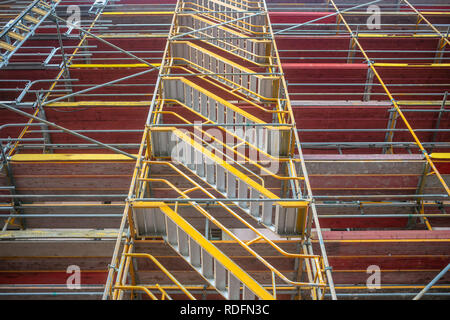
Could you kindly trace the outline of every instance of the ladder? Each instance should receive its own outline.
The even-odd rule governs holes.
[[[0,33],[0,69],[8,64],[10,59],[29,38],[34,35],[36,30],[55,8],[60,2],[60,0],[35,0],[13,20],[8,22]]]
[[[311,205],[302,157],[298,156],[296,129],[274,43],[264,1],[208,0],[179,1],[176,9],[140,149],[126,205],[121,229],[128,234],[125,244],[119,237],[113,256],[103,298],[121,299],[135,277],[127,272],[132,254],[152,254],[135,252],[131,244],[137,239],[161,238],[211,286],[225,299],[277,299],[277,279],[295,288],[305,286],[314,299],[323,299],[327,282],[322,256],[313,254],[309,239],[312,217],[309,209]],[[228,236],[271,274],[272,283],[261,283],[217,246],[202,231],[203,225],[191,220],[191,213],[204,219],[204,227],[212,225]],[[299,265],[305,267],[305,281],[293,281],[250,247],[259,240],[283,256],[298,259]],[[301,244],[303,252],[287,253],[260,231],[259,226],[268,229],[278,236],[297,237],[306,241]],[[253,240],[243,241],[216,216],[220,211],[257,236]],[[153,172],[163,167],[171,172],[160,178],[154,176]],[[209,131],[208,126],[223,135],[221,139]],[[158,187],[161,183],[166,191],[159,193]],[[140,290],[149,290],[149,286],[139,285]],[[280,164],[277,168],[266,165],[270,163]],[[121,244],[126,249],[120,254]]]
[[[209,144],[208,148],[204,147],[206,143],[197,137],[193,138],[177,129],[152,130],[154,150],[158,155],[168,154],[169,150],[174,150],[172,159],[183,165],[210,186],[227,198],[239,198],[239,201],[233,201],[240,209],[279,235],[294,236],[304,232],[308,205],[308,201],[282,202],[279,197],[263,186],[260,182],[262,178],[255,180],[251,179],[248,175],[256,175],[225,155],[221,155],[220,151]],[[257,199],[272,200],[260,203]],[[166,150],[158,150],[162,147]],[[272,213],[275,206],[275,214]]]

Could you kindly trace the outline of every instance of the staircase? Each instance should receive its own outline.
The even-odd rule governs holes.
[[[253,299],[257,298],[273,300],[273,296],[251,277],[240,267],[222,252],[178,214],[168,206],[163,203],[158,203],[134,203],[133,206],[135,217],[139,217],[137,221],[141,222],[145,219],[145,231],[140,230],[144,224],[138,224],[138,230],[141,231],[140,235],[159,235],[196,270],[197,270],[210,285],[216,288],[217,292],[227,299],[236,300],[240,299],[241,283],[243,286],[243,299]]]
[[[9,63],[10,58],[14,55],[25,42],[30,37],[34,35],[36,30],[55,8],[59,4],[60,0],[35,0],[18,16],[13,20],[9,21],[0,33],[0,69]]]
[[[312,217],[310,211],[311,199],[295,125],[264,1],[196,0],[190,2],[178,1],[176,11],[143,138],[121,229],[129,232],[122,254],[118,251],[122,243],[119,237],[114,253],[103,298],[121,299],[128,296],[129,292],[143,287],[126,285],[137,281],[130,272],[131,254],[152,254],[135,252],[132,242],[137,239],[161,238],[202,277],[204,281],[225,299],[277,299],[277,281],[296,288],[306,287],[313,299],[322,299],[327,285],[324,262],[321,256],[313,254],[309,241]],[[189,217],[192,212],[205,219],[206,226],[212,225],[230,238],[249,254],[271,274],[272,283],[261,283],[217,247],[198,223]],[[290,279],[251,247],[257,241],[275,249],[281,256],[298,259],[308,272],[307,280]],[[282,237],[295,237],[303,240],[300,253],[287,253],[261,231],[261,226]],[[215,216],[219,210],[257,236],[252,241],[243,241],[224,223]],[[154,175],[156,169],[168,174],[158,178]],[[160,189],[168,190],[158,194]],[[214,205],[214,211],[208,205]]]

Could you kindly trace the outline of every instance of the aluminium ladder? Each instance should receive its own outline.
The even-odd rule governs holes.
[[[196,0],[190,2],[178,1],[177,6],[148,119],[124,215],[129,229],[127,244],[137,239],[160,237],[225,299],[276,299],[276,277],[291,285],[312,287],[312,298],[323,299],[326,280],[323,262],[320,256],[312,254],[312,249],[304,244],[303,255],[286,253],[249,223],[242,215],[280,236],[307,239],[311,225],[310,204],[301,157],[296,156],[295,124],[281,73],[264,1]],[[229,257],[203,234],[186,213],[192,210],[220,229],[267,268],[272,275],[272,284],[260,283]],[[308,282],[296,282],[289,279],[251,248],[250,244],[262,240],[285,256],[300,258],[308,270]],[[116,247],[103,298],[122,299],[128,291],[126,284],[129,279],[130,252],[120,255]],[[258,235],[253,241],[243,242],[217,218],[207,204],[212,202]],[[153,178],[152,171],[164,165],[172,170],[167,178]],[[227,137],[232,137],[231,141],[221,141],[209,133],[207,125],[215,128]],[[170,188],[164,195],[154,196],[154,190],[161,183]],[[280,168],[273,172],[264,165],[280,161]],[[257,158],[250,158],[249,149],[257,153]]]

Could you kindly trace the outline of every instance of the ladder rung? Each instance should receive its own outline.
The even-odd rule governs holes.
[[[40,1],[39,4],[40,6],[45,7],[49,9],[52,8],[50,7],[52,6],[47,3],[43,1]],[[55,0],[54,2],[56,2]]]
[[[17,32],[10,31],[9,33],[8,31],[8,36],[11,38],[21,41],[22,41],[26,38],[20,34],[16,33]]]
[[[30,28],[29,28],[23,24],[22,23],[18,23],[16,26],[16,28],[21,30],[25,32],[30,32]]]
[[[0,48],[2,48],[9,51],[14,51],[16,47],[7,43],[3,41],[0,41]]]
[[[37,24],[41,21],[37,19],[27,14],[27,15],[24,16],[24,19],[32,23]]]
[[[35,7],[30,10],[42,16],[44,16],[49,12],[44,10],[43,10],[36,7]]]

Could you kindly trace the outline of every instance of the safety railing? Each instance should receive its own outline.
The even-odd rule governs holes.
[[[233,53],[249,61],[259,63],[265,63],[267,60],[267,55],[265,51],[265,44],[269,43],[269,41],[264,39],[254,39],[232,29],[226,28],[226,25],[217,27],[213,27],[215,23],[198,15],[186,14],[179,14],[179,26],[181,30],[189,32],[194,32],[193,39],[198,38],[202,40],[208,40],[208,43]],[[195,34],[199,34],[196,37]]]
[[[278,86],[275,82],[279,81],[279,76],[270,74],[262,75],[252,70],[227,59],[221,56],[192,43],[183,41],[184,42],[172,42],[171,48],[171,52],[174,58],[181,58],[190,62],[192,67],[198,66],[206,70],[211,74],[211,78],[221,81],[220,76],[226,79],[229,85],[230,83],[234,90],[240,86],[244,88],[249,92],[252,92],[258,95],[258,97],[273,98],[277,95],[277,90]],[[201,72],[203,70],[196,70]]]
[[[315,265],[318,271],[323,272],[323,268],[319,268],[321,260],[319,255],[287,253],[256,228],[246,221],[231,207],[229,198],[217,199],[207,190],[171,162],[159,161],[145,161],[142,171],[147,172],[152,170],[147,170],[145,166],[166,166],[190,183],[192,186],[186,186],[184,191],[173,185],[169,180],[165,179],[139,178],[137,182],[138,187],[136,188],[140,193],[136,195],[136,200],[132,202],[132,208],[136,225],[136,229],[139,236],[147,237],[152,236],[165,236],[167,231],[167,225],[164,224],[164,216],[157,211],[152,211],[146,210],[149,202],[153,203],[149,208],[161,207],[166,205],[174,208],[173,210],[181,213],[185,210],[194,209],[234,240],[253,256],[263,263],[273,272],[284,281],[291,285],[306,286],[323,286],[323,275],[315,275],[316,279],[322,279],[322,281],[314,281],[311,283],[306,283],[292,282],[263,258],[250,248],[250,245],[256,242],[264,242],[272,247],[283,256],[292,258],[309,259],[313,259]],[[257,237],[251,241],[247,242],[242,241],[227,228],[210,214],[207,210],[202,207],[200,201],[196,199],[191,200],[188,194],[194,191],[200,191],[204,194],[206,202],[211,202],[207,199],[213,200],[230,215],[242,223],[244,227],[255,233]],[[157,199],[148,200],[138,197],[144,197],[146,193],[146,189],[150,188],[150,183],[156,182],[163,183],[181,197],[173,199],[174,204],[170,204],[171,201],[156,203],[150,201],[156,201]],[[257,204],[259,199],[246,199]],[[293,202],[291,206],[297,206]],[[271,206],[265,206],[265,208],[271,208]]]
[[[178,4],[152,102],[121,227],[128,230],[128,240],[161,237],[221,295],[229,299],[276,299],[277,278],[289,285],[311,291],[311,298],[322,299],[330,277],[326,262],[321,255],[314,255],[311,246],[305,242],[309,237],[313,220],[318,225],[311,208],[309,184],[304,165],[296,166],[304,160],[294,154],[300,151],[292,110],[290,106],[273,37],[262,43],[262,53],[267,57],[266,66],[254,65],[264,72],[258,72],[191,41],[179,41],[181,37],[207,31],[230,30],[244,25],[244,18],[232,15],[222,22],[216,15],[214,24],[193,22],[192,29],[183,30],[177,22],[191,9],[182,0]],[[272,294],[267,289],[267,284],[258,282],[218,248],[194,226],[184,214],[185,210],[194,210],[249,253],[252,258],[262,263],[271,277]],[[250,247],[257,241],[273,247],[281,256],[298,259],[307,272],[307,281],[293,281]],[[119,238],[111,264],[116,269],[110,270],[104,297],[112,286],[114,275],[116,289],[127,285],[127,275],[130,267],[127,258],[130,248],[125,246],[121,256],[118,251]],[[259,230],[241,216],[243,212],[280,236],[299,238],[303,253],[287,253]],[[229,229],[203,204],[212,204],[255,234],[256,238],[250,241],[243,241]],[[222,140],[196,124],[188,113],[201,120],[201,124],[214,126],[233,139],[231,143]],[[166,178],[152,177],[152,171],[159,166],[167,166],[175,173]],[[206,6],[219,11],[234,10],[233,1],[212,1],[220,6]],[[262,165],[269,160],[280,160],[282,170],[274,173]],[[267,25],[268,18],[265,6],[263,1],[256,12]],[[164,198],[154,194],[153,187],[163,184],[167,194]],[[241,106],[246,104],[264,115],[265,121]],[[262,154],[264,159],[251,157],[247,152],[249,148]],[[225,37],[221,40],[237,46],[243,45]],[[278,191],[269,190],[268,182],[277,184]],[[115,298],[123,297],[117,290],[111,294]],[[264,32],[271,34],[271,29],[264,25]],[[186,114],[172,110],[173,105]],[[236,23],[234,27],[227,26],[228,22]],[[202,6],[210,2],[198,1]],[[206,88],[198,80],[209,84]],[[237,103],[229,95],[236,97]]]
[[[264,18],[261,16],[250,16],[251,13],[255,11],[263,11],[261,6],[252,7],[248,6],[244,8],[237,8],[236,6],[224,3],[224,1],[211,1],[195,0],[190,2],[185,2],[184,7],[185,11],[195,11],[200,12],[207,17],[221,23],[227,22],[226,24],[229,28],[233,28],[240,31],[255,35],[265,34],[264,27]],[[248,18],[237,20],[248,13]],[[234,22],[228,22],[228,21],[238,20]]]
[[[369,67],[387,95],[396,111],[397,114],[401,119],[406,127],[409,131],[415,143],[422,153],[424,155],[425,159],[430,167],[430,174],[434,174],[441,184],[445,190],[448,195],[450,195],[450,189],[444,179],[439,172],[426,150],[423,146],[401,109],[388,88],[387,87],[375,67],[373,63],[358,40],[354,39],[356,45],[359,49],[361,53],[367,61]],[[333,6],[340,17],[348,32],[352,35],[354,34],[353,30],[350,28],[346,20],[339,11],[338,7],[333,0],[329,0]],[[393,128],[394,122],[391,122],[391,129]],[[407,0],[402,0],[408,3]]]

